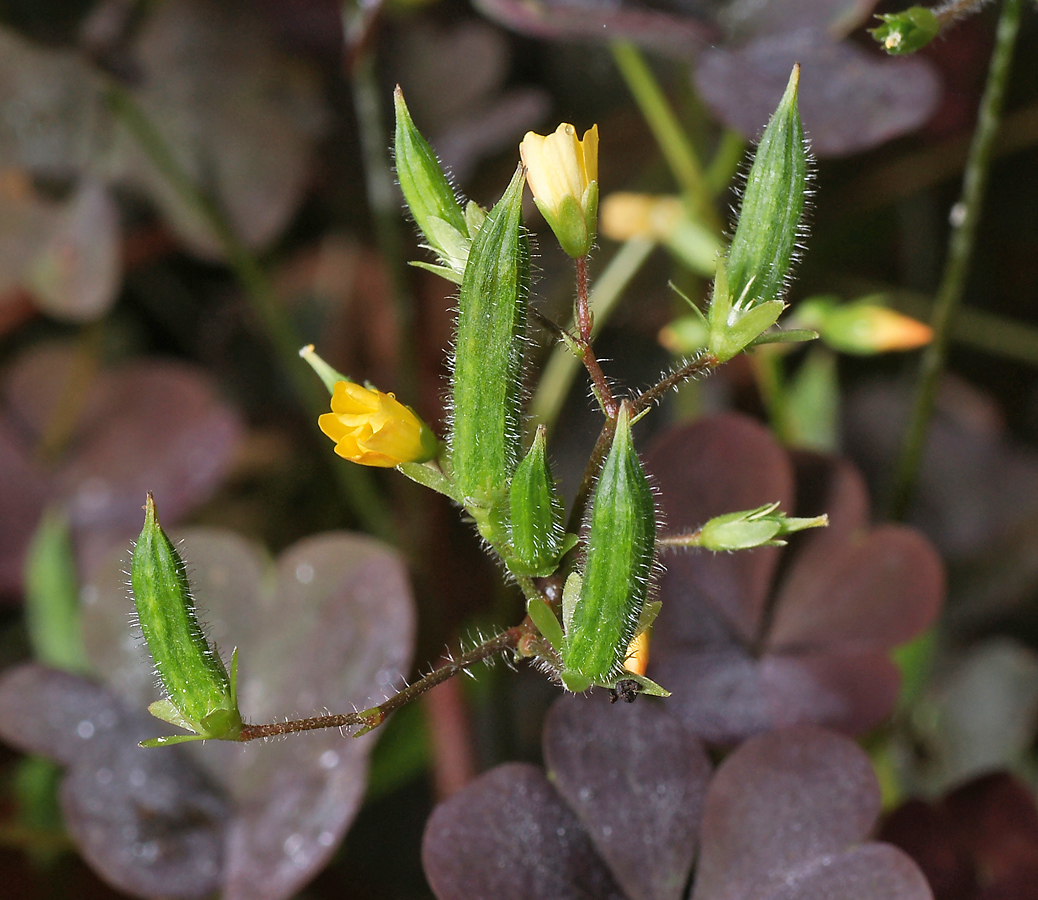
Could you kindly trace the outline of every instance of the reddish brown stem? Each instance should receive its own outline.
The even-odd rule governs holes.
[[[237,741],[244,742],[306,731],[333,728],[341,729],[359,727],[351,736],[359,736],[381,725],[391,713],[473,665],[490,659],[499,654],[516,648],[522,638],[529,634],[532,626],[526,622],[503,632],[438,667],[381,704],[358,712],[314,717],[277,723],[243,726]]]

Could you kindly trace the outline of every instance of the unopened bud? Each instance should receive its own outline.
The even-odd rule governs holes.
[[[940,31],[940,23],[932,10],[918,5],[898,13],[876,15],[884,24],[868,30],[890,56],[914,53],[929,44]]]

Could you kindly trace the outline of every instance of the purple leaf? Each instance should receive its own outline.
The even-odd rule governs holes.
[[[646,466],[660,488],[666,534],[693,531],[712,517],[734,511],[751,509],[776,501],[789,513],[793,497],[792,471],[787,457],[765,428],[744,416],[728,415],[713,417],[707,422],[670,429],[653,441],[646,455]],[[664,558],[667,569],[660,586],[664,601],[657,641],[665,646],[689,639],[696,625],[687,608],[687,600],[712,607],[741,639],[751,641],[757,638],[766,597],[779,557],[778,548],[761,548],[740,554],[673,553]]]
[[[422,860],[428,880],[439,900],[620,900],[625,899],[596,853],[589,836],[538,767],[513,762],[491,770],[438,806],[427,823],[423,843]]]
[[[922,126],[935,111],[940,94],[940,84],[930,65],[922,59],[887,59],[872,55],[847,42],[836,42],[823,30],[804,28],[758,39],[736,49],[710,49],[701,54],[694,79],[703,99],[721,121],[752,139],[759,136],[781,96],[795,61],[801,64],[799,110],[814,153],[821,157],[845,156],[871,148]]]
[[[414,615],[406,573],[397,555],[374,539],[345,533],[320,534],[292,546],[273,566],[260,548],[235,534],[217,529],[194,529],[182,534],[182,551],[189,568],[196,600],[225,659],[234,645],[239,648],[239,701],[244,716],[255,722],[325,711],[347,711],[375,704],[389,695],[407,671],[413,643]],[[292,895],[329,861],[360,805],[366,781],[367,757],[374,739],[346,740],[332,729],[287,739],[277,743],[239,745],[215,742],[184,748],[232,798],[222,895],[230,900],[275,900]],[[126,623],[131,604],[124,587],[125,552],[116,550],[89,576],[85,585],[84,632],[89,654],[107,682],[141,708],[156,697],[147,649],[130,635]]]
[[[2,386],[7,425],[0,418],[0,456],[12,458],[0,470],[0,506],[22,508],[23,514],[0,530],[0,573],[10,575],[0,585],[12,591],[20,584],[21,560],[45,500],[66,506],[75,529],[81,558],[90,559],[96,549],[135,535],[140,529],[142,499],[149,490],[155,494],[166,523],[173,523],[210,496],[228,470],[243,428],[237,414],[221,400],[209,379],[197,368],[175,362],[139,361],[96,373],[93,360],[80,356],[67,344],[41,345],[22,355],[7,372]],[[70,403],[74,414],[68,438],[49,469],[31,459],[53,422],[67,416]]]
[[[128,712],[110,692],[75,676],[30,663],[7,672],[0,681],[0,736],[20,749],[57,758],[69,767],[61,788],[61,804],[67,829],[86,860],[102,877],[121,891],[147,898],[204,898],[219,890],[229,803],[178,746],[162,752],[138,748],[138,741],[158,735],[161,725],[143,712]]]
[[[707,793],[701,836],[701,848],[693,900],[845,900],[929,900],[931,894],[921,873],[905,855],[885,844],[857,844],[867,837],[880,809],[879,788],[867,755],[851,740],[813,727],[800,727],[761,735],[746,742],[721,765]]]
[[[728,744],[773,728],[811,722],[858,734],[880,723],[896,701],[899,676],[886,651],[918,634],[935,619],[943,594],[943,571],[936,553],[919,534],[895,525],[869,530],[866,498],[860,477],[847,463],[812,454],[797,454],[796,504],[789,458],[764,428],[738,416],[721,416],[667,431],[651,445],[647,460],[660,485],[670,533],[692,529],[710,517],[779,500],[784,511],[798,516],[832,512],[832,527],[795,535],[786,550],[767,548],[722,555],[701,551],[667,553],[659,591],[663,604],[654,638],[650,675],[674,693],[669,708],[692,732],[713,743]],[[785,556],[779,584],[772,584],[781,554]]]
[[[732,0],[719,12],[718,18],[732,38],[740,40],[788,32],[807,27],[824,28],[832,37],[842,37],[864,22],[876,5],[876,0]]]
[[[643,698],[631,705],[609,703],[601,692],[588,697],[561,697],[554,705],[546,721],[543,740],[546,765],[557,790],[577,814],[601,856],[632,900],[678,900],[683,896],[694,857],[704,794],[710,775],[710,763],[701,745],[672,718],[664,705]]]
[[[906,642],[929,626],[936,617],[944,590],[943,568],[935,550],[916,530],[894,525],[880,527],[833,552],[823,566],[819,560],[797,558],[789,579],[797,578],[793,587],[783,586],[778,592],[773,623],[768,636],[768,647],[778,651],[838,644],[859,649],[884,649]]]
[[[629,40],[643,47],[683,60],[691,59],[711,38],[714,30],[702,22],[686,16],[675,16],[632,5],[577,2],[570,0],[476,0],[475,5],[479,12],[503,26],[524,35],[549,40],[589,40],[594,41]]]

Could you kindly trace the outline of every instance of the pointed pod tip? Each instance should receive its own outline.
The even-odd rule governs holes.
[[[787,90],[797,91],[799,84],[801,67],[799,62],[794,62],[787,87]]]
[[[146,503],[144,507],[146,514],[146,524],[151,523],[158,525],[158,518],[156,505],[154,499],[153,493],[150,490],[146,495]]]

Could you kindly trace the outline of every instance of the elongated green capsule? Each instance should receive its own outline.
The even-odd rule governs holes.
[[[497,205],[492,209],[473,242],[461,287],[452,376],[452,410],[449,446],[451,467],[456,483],[469,505],[491,505],[503,497],[521,454],[521,393],[527,293],[529,282],[529,248],[521,220],[524,176],[520,167]]]
[[[654,556],[656,523],[653,493],[632,442],[629,406],[622,404],[612,445],[599,477],[590,509],[586,554],[582,576],[569,578],[563,598],[564,637],[562,682],[571,691],[582,691],[593,685],[613,686],[618,679],[635,677],[623,668],[628,648],[643,619]]]
[[[513,474],[509,498],[510,512],[511,556],[506,560],[510,570],[517,575],[546,576],[554,572],[565,549],[563,519],[563,503],[556,489],[546,452],[546,431],[543,425],[537,428],[532,446]]]
[[[135,545],[132,559],[131,582],[139,622],[167,698],[150,705],[149,710],[155,717],[196,733],[190,736],[176,736],[144,742],[145,747],[198,739],[236,739],[243,726],[236,698],[236,655],[232,655],[230,675],[215,648],[210,645],[198,620],[183,560],[160,526],[151,493],[147,497],[145,525]]]
[[[746,182],[739,219],[726,262],[728,285],[735,310],[746,310],[767,302],[782,300],[800,229],[808,176],[808,157],[797,101],[800,70],[797,63],[793,68],[787,87],[761,138]]]
[[[430,267],[451,280],[460,282],[469,248],[469,221],[462,209],[432,149],[412,121],[401,90],[398,85],[394,95],[396,117],[395,140],[395,161],[400,187],[416,223],[429,245],[439,257],[445,271],[440,271],[440,267]]]

